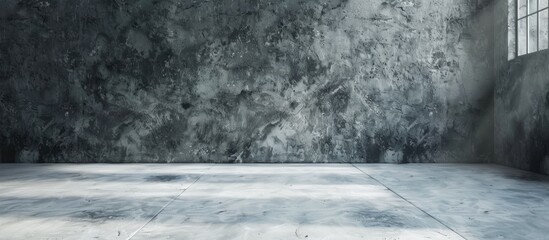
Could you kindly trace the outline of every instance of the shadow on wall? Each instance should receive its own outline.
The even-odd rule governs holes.
[[[495,28],[503,36],[498,38],[495,45],[496,61],[495,67],[497,76],[495,102],[495,128],[499,130],[495,132],[495,162],[509,166],[531,171],[549,174],[549,127],[549,101],[548,103],[549,84],[547,77],[549,73],[547,66],[549,59],[549,51],[547,50],[518,57],[509,62],[507,53],[508,45],[508,30],[507,21],[502,21],[498,18],[506,15],[508,10],[506,1],[500,1],[495,14],[496,23]]]
[[[11,148],[8,146],[6,147],[2,147],[0,154],[0,163],[15,163],[16,158],[17,154],[15,148]]]
[[[192,2],[140,1],[23,1],[7,0],[0,14],[0,125],[1,162],[372,162],[395,163],[418,162],[477,162],[491,159],[491,135],[492,52],[491,6],[485,1],[442,1],[432,0],[396,1],[371,0],[367,1],[261,1],[253,0]]]
[[[545,51],[521,57],[510,62],[504,67],[509,70],[499,78],[497,89],[498,93],[496,97],[496,125],[500,130],[497,134],[496,150],[497,162],[510,166],[532,171],[549,174],[549,127],[549,105],[546,100],[549,87],[547,80],[547,73],[546,64],[549,59],[549,53]]]

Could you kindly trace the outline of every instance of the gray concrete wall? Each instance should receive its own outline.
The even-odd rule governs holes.
[[[497,77],[495,92],[495,162],[517,168],[549,174],[549,51],[544,51],[519,57],[511,61],[507,61],[507,1],[498,1],[495,10],[495,31],[496,35],[495,54],[495,70]]]
[[[376,162],[485,162],[492,153],[493,52],[490,47],[493,39],[489,1],[465,0],[442,1],[438,0],[233,0],[194,1],[144,0],[108,0],[86,1],[61,0],[23,1],[8,0],[0,2],[0,162]]]

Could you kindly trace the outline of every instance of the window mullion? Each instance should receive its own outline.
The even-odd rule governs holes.
[[[545,31],[549,32],[549,22],[542,18],[542,12],[547,15],[545,12],[549,13],[549,6],[541,8],[542,0],[524,0],[524,2],[519,2],[519,0],[508,1],[515,6],[514,16],[509,16],[515,18],[509,23],[514,24],[514,36],[510,35],[509,37],[514,37],[515,41],[515,45],[509,45],[509,51],[514,50],[514,54],[509,56],[517,57],[541,51],[541,47],[547,45],[544,45],[546,41],[542,41]],[[520,6],[526,7],[526,11],[522,17],[518,17],[525,11],[521,11]],[[532,8],[532,5],[537,3],[537,8]],[[537,24],[536,28],[532,28],[532,24]],[[535,43],[531,43],[531,41],[535,40],[537,41]],[[535,32],[536,36],[531,35]],[[509,14],[514,11],[508,11]],[[545,24],[543,27],[541,23]],[[510,8],[513,5],[509,5]]]
[[[530,25],[529,16],[526,16],[525,20],[526,22],[526,27],[525,31],[526,39],[526,44],[525,55],[528,54],[529,54],[529,39],[530,41],[529,33]],[[526,1],[526,9],[528,12],[529,6],[529,1]]]
[[[515,6],[515,21],[514,19],[515,26],[515,58],[519,56],[519,17],[519,8],[518,1],[520,0],[514,0]]]
[[[536,14],[537,25],[537,31],[536,35],[537,39],[537,46],[536,51],[539,51],[540,47],[540,13],[539,15],[540,0],[537,0],[537,10],[535,14]]]

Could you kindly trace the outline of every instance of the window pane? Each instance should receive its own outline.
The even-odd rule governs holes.
[[[523,17],[527,15],[527,3],[526,1],[528,0],[518,0],[518,14],[519,18]]]
[[[529,11],[527,12],[532,13],[533,13],[537,11],[538,9],[537,1],[539,0],[529,0],[529,9],[528,7]]]
[[[546,9],[541,12],[540,13],[539,23],[540,31],[539,41],[540,50],[548,49],[549,47],[549,40],[548,36],[549,26],[548,22],[549,20],[549,10]]]
[[[526,50],[527,43],[526,45],[527,36],[526,38],[527,32],[527,23],[526,18],[519,20],[518,29],[518,56],[523,55],[527,53],[527,48]]]
[[[549,6],[548,4],[548,0],[540,0],[539,4],[540,4],[539,8],[541,9],[546,8]]]
[[[528,17],[528,23],[529,27],[528,32],[528,53],[532,53],[537,51],[538,35],[538,29],[537,25],[538,21],[538,14],[535,14]]]
[[[515,2],[517,0],[508,0],[508,60],[511,60],[515,58],[516,54],[516,12],[517,14]]]

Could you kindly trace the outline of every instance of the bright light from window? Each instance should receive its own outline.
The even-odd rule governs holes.
[[[508,59],[510,60],[515,58],[515,57],[547,49],[549,48],[549,40],[548,36],[549,28],[549,0],[508,0]]]

